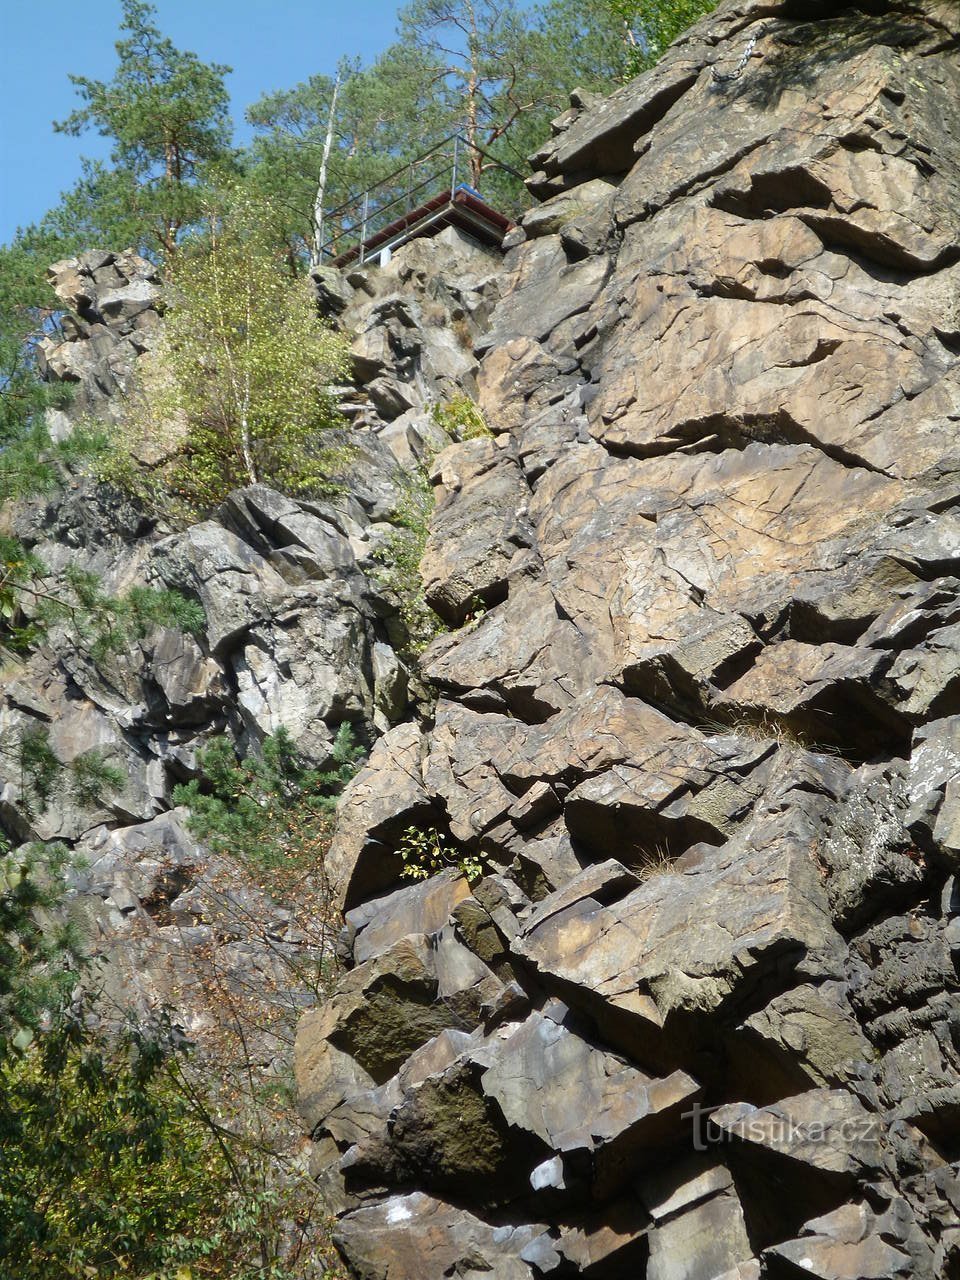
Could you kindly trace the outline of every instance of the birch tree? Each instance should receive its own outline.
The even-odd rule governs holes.
[[[252,221],[247,207],[230,222],[211,212],[205,236],[178,256],[170,271],[165,330],[153,384],[145,385],[141,410],[147,428],[177,412],[186,422],[185,442],[169,483],[193,511],[209,511],[236,487],[263,482],[290,493],[313,491],[327,482],[322,430],[339,421],[329,387],[347,374],[346,342],[318,318],[309,280],[290,278],[279,266],[263,232]]]
[[[333,78],[318,74],[292,88],[265,96],[247,110],[247,118],[257,131],[247,165],[245,184],[252,198],[271,211],[275,221],[275,234],[287,244],[289,265],[295,271],[301,262],[318,265],[321,247],[341,226],[329,220],[329,212],[357,193],[377,183],[423,149],[422,141],[436,121],[436,111],[429,90],[429,69],[417,50],[393,45],[370,67],[362,70],[356,60],[342,59]]]

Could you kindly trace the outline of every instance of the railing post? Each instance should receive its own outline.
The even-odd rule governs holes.
[[[361,230],[359,260],[360,265],[363,265],[365,258],[365,244],[367,228],[368,213],[369,191],[365,191],[363,198],[361,220]]]

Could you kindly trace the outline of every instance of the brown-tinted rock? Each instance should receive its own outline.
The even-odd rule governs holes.
[[[554,1021],[535,1012],[518,1028],[502,1027],[488,1045],[474,1051],[472,1059],[484,1068],[480,1079],[484,1095],[493,1100],[511,1126],[533,1133],[577,1171],[587,1156],[595,1195],[606,1200],[643,1162],[652,1160],[657,1149],[671,1142],[682,1129],[681,1114],[700,1095],[696,1082],[680,1071],[665,1079],[653,1079],[589,1044]]]
[[[377,742],[366,765],[345,789],[340,805],[337,831],[326,858],[325,867],[335,899],[342,908],[356,905],[372,893],[381,892],[399,879],[403,864],[396,852],[404,829],[421,821],[429,822],[431,806],[423,784],[420,759],[422,744],[420,732],[414,724],[401,724]],[[391,778],[390,784],[383,783],[387,773]]]
[[[379,1084],[387,1080],[414,1050],[448,1026],[459,1026],[458,1014],[438,999],[438,979],[432,947],[421,934],[399,940],[384,952],[354,969],[339,982],[335,998],[336,1022],[328,1034],[332,1044],[350,1054]]]
[[[359,965],[381,953],[402,937],[412,934],[433,935],[444,926],[457,905],[469,896],[468,883],[454,868],[422,882],[410,885],[379,898],[371,899],[346,914],[346,922],[351,935],[353,959]]]
[[[865,1203],[844,1206],[807,1224],[802,1237],[773,1247],[766,1253],[771,1265],[780,1264],[782,1276],[812,1276],[820,1280],[916,1280],[925,1275],[933,1277],[935,1271],[917,1267],[918,1258],[908,1250],[898,1246],[895,1222],[885,1221],[886,1215],[876,1215]],[[933,1257],[923,1259],[929,1268],[934,1265]]]
[[[639,1196],[651,1216],[652,1226],[649,1232],[650,1254],[647,1276],[659,1280],[708,1280],[727,1275],[741,1266],[749,1267],[753,1253],[736,1189],[728,1168],[710,1158],[695,1156],[675,1163],[670,1168],[643,1179],[639,1185]]]
[[[517,550],[526,545],[523,529],[524,508],[529,493],[515,461],[505,453],[492,438],[480,438],[451,446],[440,455],[433,468],[437,487],[436,507],[421,566],[427,603],[450,625],[460,625],[468,615],[499,601],[505,591],[507,571]]]
[[[459,630],[435,640],[422,666],[440,697],[406,738],[393,737],[348,795],[330,867],[349,905],[362,969],[422,930],[429,939],[432,998],[463,1016],[335,1110],[343,1177],[367,1197],[398,1188],[451,1196],[450,1239],[498,1210],[505,1223],[538,1223],[510,1260],[531,1274],[689,1280],[953,1274],[960,1256],[960,1219],[950,1163],[960,1136],[957,1011],[960,899],[954,881],[960,849],[960,533],[958,473],[960,231],[958,17],[937,0],[914,7],[744,0],[705,16],[652,69],[601,101],[579,90],[535,158],[531,188],[545,200],[508,239],[502,279],[470,316],[480,361],[475,385],[493,437],[453,447],[434,468],[438,505],[424,567],[430,598]],[[375,413],[393,412],[423,388],[397,379],[398,360],[425,370],[422,318],[367,270],[362,287],[377,312],[357,348]],[[459,902],[449,874],[431,892],[389,895],[369,917],[364,901],[391,888],[397,838],[407,824],[441,832],[485,872]],[[375,1207],[369,1233],[342,1243],[361,1274],[420,1275],[436,1244],[401,1255]],[[434,1270],[499,1272],[503,1259],[444,1256]],[[456,377],[439,343],[436,369]]]
[[[696,1025],[716,1010],[734,1007],[760,986],[770,995],[807,974],[822,979],[836,974],[841,949],[816,872],[801,838],[782,817],[773,817],[716,851],[700,854],[697,867],[654,875],[620,899],[602,907],[589,894],[553,915],[550,897],[540,903],[518,946],[545,981],[558,981],[602,1022],[608,1035],[625,1038],[634,1053],[648,1053],[654,1058],[675,1053],[694,1027],[694,1037],[710,1034]],[[690,948],[688,921],[697,920],[697,946]]]
[[[418,1191],[364,1206],[346,1215],[338,1225],[335,1238],[351,1259],[351,1265],[361,1280],[413,1280],[418,1277],[459,1274],[463,1278],[484,1276],[486,1280],[531,1280],[534,1273],[520,1258],[521,1249],[543,1228],[534,1225],[495,1227],[447,1203]]]

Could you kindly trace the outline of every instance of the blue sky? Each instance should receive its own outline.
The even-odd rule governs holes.
[[[90,133],[78,139],[53,133],[51,121],[65,117],[79,104],[67,75],[73,73],[96,79],[111,79],[116,62],[114,47],[120,20],[120,0],[0,0],[0,213],[0,242],[8,241],[18,226],[37,220],[80,175],[80,155],[101,156],[108,150],[100,137]],[[265,92],[288,87],[315,73],[330,73],[343,53],[369,60],[392,41],[395,32],[397,0],[156,0],[159,27],[178,47],[194,51],[205,61],[224,62],[235,69],[227,79],[237,124],[241,124],[244,108]]]

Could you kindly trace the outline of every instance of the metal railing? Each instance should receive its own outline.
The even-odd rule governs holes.
[[[466,171],[465,156],[469,145],[459,132],[447,136],[432,148],[404,164],[375,185],[351,197],[341,205],[322,214],[319,236],[321,260],[337,264],[355,259],[362,264],[374,251],[367,248],[395,223],[399,234],[410,228],[403,224],[429,200],[445,195],[451,201]],[[324,229],[333,230],[327,239],[323,240]]]

